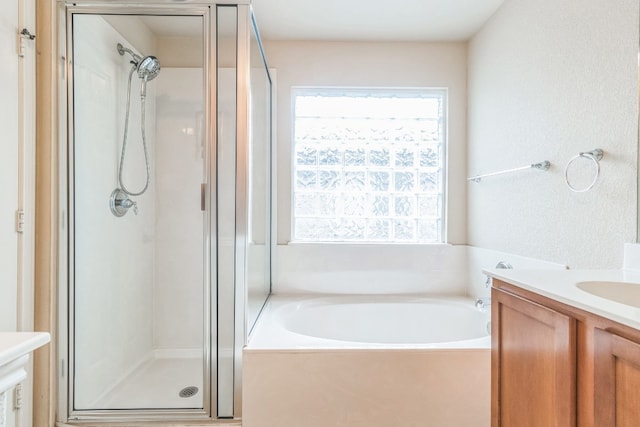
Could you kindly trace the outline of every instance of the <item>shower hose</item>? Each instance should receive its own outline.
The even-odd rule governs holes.
[[[150,181],[150,167],[146,142],[145,119],[146,112],[145,103],[146,96],[141,94],[141,131],[146,170],[146,181],[144,186],[141,191],[135,192],[127,189],[123,181],[123,172],[126,155],[126,150],[128,135],[128,128],[130,112],[131,85],[133,73],[136,69],[135,65],[129,73],[128,80],[125,121],[122,148],[118,170],[118,179],[120,187],[124,193],[130,196],[138,196],[144,194],[148,188]]]

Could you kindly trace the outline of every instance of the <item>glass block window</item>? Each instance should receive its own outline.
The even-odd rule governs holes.
[[[300,242],[377,242],[434,243],[443,241],[444,217],[444,175],[446,136],[446,89],[381,90],[375,89],[300,89],[293,91],[293,240]]]

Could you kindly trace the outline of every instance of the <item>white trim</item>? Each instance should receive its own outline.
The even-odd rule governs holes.
[[[36,160],[35,142],[36,126],[36,41],[22,38],[23,56],[18,58],[18,77],[19,81],[18,98],[19,117],[18,134],[18,208],[24,212],[24,223],[23,232],[17,237],[17,288],[17,331],[34,331],[35,305],[34,287],[35,277],[35,220]],[[22,400],[21,409],[16,412],[16,426],[30,426],[32,422],[33,404],[33,362],[31,357],[25,367],[27,374],[21,384],[22,390]],[[32,33],[36,33],[35,10],[35,0],[18,0],[18,30],[25,28]]]
[[[250,107],[249,103],[250,75],[251,10],[249,6],[238,5],[237,10],[238,17],[237,38],[237,59],[236,134],[236,182],[235,265],[235,298],[233,302],[235,310],[234,317],[230,323],[234,326],[234,355],[231,361],[233,368],[233,404],[231,413],[223,414],[219,406],[218,417],[230,416],[241,417],[242,413],[242,350],[247,340],[247,286],[246,282],[247,272],[248,186],[248,155],[250,132]],[[226,364],[224,358],[218,357],[218,367]],[[227,346],[218,346],[218,354],[227,350]],[[221,395],[229,391],[218,388],[219,400]]]
[[[34,319],[34,284],[35,262],[35,101],[35,63],[36,59],[35,40],[24,40],[24,57],[19,59],[19,136],[19,177],[18,208],[24,211],[25,215],[24,232],[18,236],[18,285],[18,331],[32,331]],[[19,0],[19,29],[26,28],[31,32],[35,33],[35,0]]]
[[[277,96],[278,92],[277,83],[277,71],[273,68],[269,68],[269,74],[271,78],[271,138],[270,142],[271,166],[271,191],[270,195],[271,199],[271,216],[270,245],[271,243],[270,254],[271,257],[270,268],[271,273],[270,278],[272,291],[274,281],[277,274],[277,256],[278,226],[278,184],[277,133]]]

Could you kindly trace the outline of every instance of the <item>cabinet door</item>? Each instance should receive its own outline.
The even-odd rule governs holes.
[[[595,394],[594,398],[595,418],[595,425],[599,427],[636,427],[640,425],[640,344],[621,337],[600,329],[596,329],[594,338],[595,354],[594,366],[595,372],[594,382]]]
[[[492,427],[570,427],[576,425],[576,323],[573,318],[532,302],[493,288],[492,329]]]

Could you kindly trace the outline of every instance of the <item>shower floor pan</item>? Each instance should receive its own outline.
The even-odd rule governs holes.
[[[95,406],[100,409],[172,409],[201,408],[203,403],[202,364],[202,358],[169,358],[159,357],[150,359],[142,365],[99,400]]]

